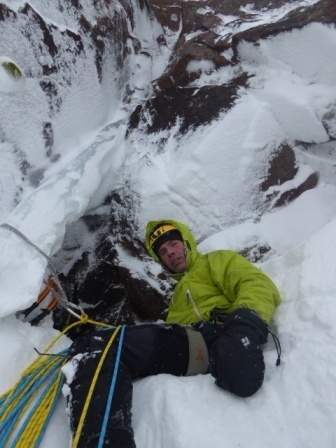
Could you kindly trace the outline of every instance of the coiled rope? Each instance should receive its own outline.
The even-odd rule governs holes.
[[[39,356],[22,374],[18,382],[6,393],[0,397],[0,448],[37,448],[40,444],[61,393],[65,378],[61,369],[68,360],[68,348],[56,354],[47,353],[55,343],[67,332],[76,325],[87,323],[113,329],[112,335],[102,355],[90,388],[81,417],[80,423],[74,438],[73,447],[76,447],[80,438],[85,419],[99,375],[101,368],[109,350],[118,333],[122,328],[111,386],[112,393],[107,405],[105,415],[107,420],[111,405],[115,380],[118,371],[124,328],[120,326],[116,327],[89,319],[87,315],[83,314],[78,322],[73,323],[59,334],[54,339]],[[105,436],[106,427],[104,418],[101,438]]]

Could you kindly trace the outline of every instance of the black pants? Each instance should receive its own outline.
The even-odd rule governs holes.
[[[164,373],[180,376],[185,376],[190,369],[191,344],[186,327],[175,325],[153,325],[130,326],[125,329],[121,355],[111,408],[106,427],[104,446],[116,448],[135,448],[131,414],[132,400],[132,380],[138,378]],[[218,386],[239,396],[250,396],[260,388],[264,375],[264,362],[260,344],[266,341],[268,330],[260,317],[245,310],[238,310],[228,316],[223,326],[202,322],[194,327],[203,337],[208,349],[209,359],[209,371],[215,378]],[[72,344],[69,355],[76,372],[70,384],[69,407],[71,427],[73,434],[77,431],[85,402],[102,352],[111,337],[111,330],[100,330],[80,338]],[[116,340],[108,352],[95,387],[80,435],[78,448],[97,448],[109,391],[114,369],[118,342]]]

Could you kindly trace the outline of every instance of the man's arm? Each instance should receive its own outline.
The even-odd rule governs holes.
[[[275,308],[281,301],[279,292],[277,288],[270,278],[250,262],[239,254],[232,251],[216,251],[208,255],[213,279],[218,286],[233,304],[233,309],[243,308],[247,308],[256,312],[268,323],[272,318]]]

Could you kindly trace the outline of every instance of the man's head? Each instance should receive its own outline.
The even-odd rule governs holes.
[[[187,266],[185,249],[182,236],[179,230],[169,223],[161,223],[154,228],[149,238],[149,243],[154,252],[158,255],[161,260],[171,272],[178,273],[182,273],[186,271]]]

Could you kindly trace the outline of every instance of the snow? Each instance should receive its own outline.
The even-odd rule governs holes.
[[[60,248],[67,225],[99,205],[108,191],[117,186],[121,176],[128,176],[139,199],[137,211],[140,235],[149,219],[172,217],[190,225],[200,243],[199,247],[202,252],[223,248],[237,250],[260,243],[271,246],[269,258],[260,266],[279,287],[283,301],[276,312],[272,324],[281,341],[283,352],[281,366],[275,367],[276,351],[271,337],[265,347],[266,377],[262,389],[253,397],[241,399],[219,390],[210,375],[183,378],[161,375],[136,381],[134,385],[133,421],[137,448],[202,448],[223,447],[258,448],[262,447],[331,448],[336,446],[335,422],[336,388],[336,311],[335,256],[336,226],[335,147],[331,144],[319,155],[328,139],[323,122],[334,126],[336,97],[335,28],[314,23],[302,29],[264,40],[257,46],[245,43],[240,46],[241,67],[254,75],[251,87],[244,90],[234,107],[214,122],[180,138],[175,137],[175,129],[147,139],[135,132],[129,141],[124,140],[125,110],[116,99],[110,108],[107,101],[102,105],[107,117],[97,116],[98,101],[90,102],[90,91],[82,101],[93,106],[81,109],[76,97],[81,87],[89,89],[89,82],[78,83],[58,119],[57,144],[62,157],[45,168],[43,181],[39,187],[25,186],[16,206],[10,176],[17,182],[17,164],[9,143],[1,142],[1,221],[13,225],[50,256]],[[0,390],[6,392],[36,356],[34,346],[41,351],[57,334],[48,318],[37,328],[16,319],[15,312],[31,304],[39,294],[47,260],[8,229],[0,228],[1,255],[0,264],[0,339],[1,343]],[[262,177],[255,163],[267,157],[276,144],[287,139],[291,141],[296,139],[317,144],[310,152],[298,147],[301,164],[293,185],[315,169],[320,171],[320,182],[314,190],[307,191],[292,203],[273,212],[256,214],[251,196],[257,178]],[[25,141],[33,159],[40,159],[40,148],[33,145],[38,131],[30,127],[19,99],[23,89],[0,71],[1,97],[1,119],[9,109],[13,127],[25,123],[19,141]],[[44,448],[68,448],[70,436],[65,400],[61,397],[42,444]],[[148,71],[147,84],[163,65],[161,60],[155,68],[150,68],[146,56],[135,59]],[[135,71],[129,78],[143,87],[146,80],[143,73],[137,80]],[[52,20],[62,21],[49,2]],[[223,74],[215,72],[205,78],[216,80]],[[60,343],[61,348],[69,346],[70,342],[65,336]],[[134,265],[134,275],[141,275],[142,266]],[[163,136],[167,138],[163,148],[159,146]],[[131,263],[125,253],[124,264]],[[94,91],[103,96],[95,84]],[[314,2],[301,1],[303,6]],[[43,1],[35,4],[42,9]],[[46,6],[42,14],[49,15]],[[31,79],[27,88],[33,89]],[[14,129],[5,121],[9,130]]]

